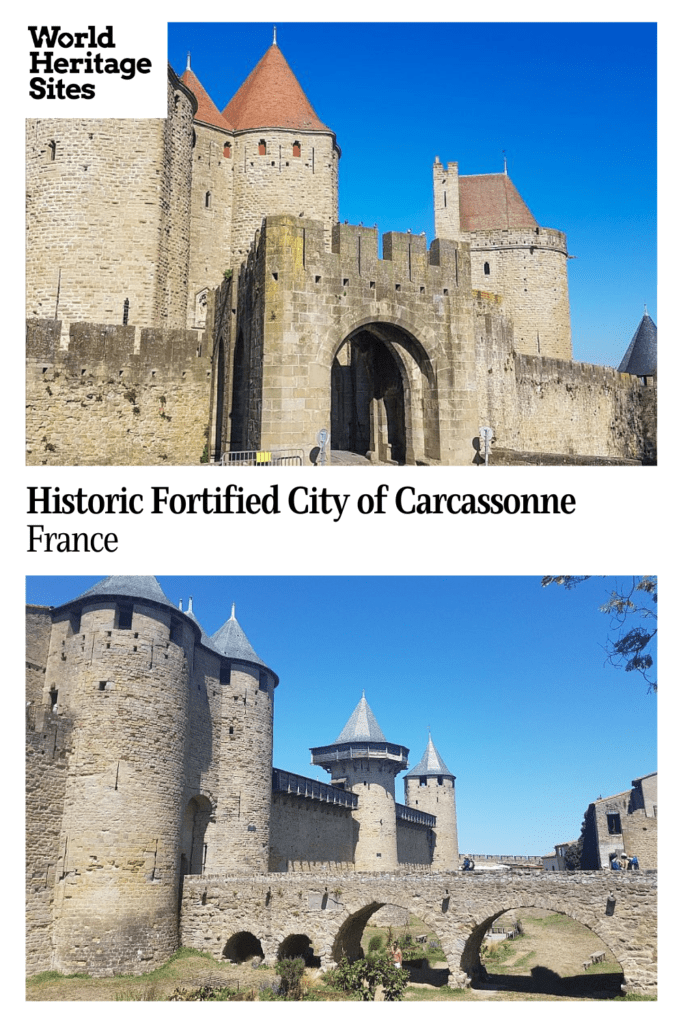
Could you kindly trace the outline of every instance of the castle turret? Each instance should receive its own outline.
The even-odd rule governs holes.
[[[505,313],[514,325],[514,348],[519,353],[570,360],[572,356],[567,271],[567,245],[564,233],[540,226],[507,173],[459,175],[457,163],[449,163],[444,167],[437,156],[433,168],[435,229],[437,238],[463,239],[471,244],[471,288],[501,296]]]
[[[68,117],[27,119],[26,162],[27,194],[26,298],[28,318],[61,320],[63,336],[69,323],[88,321],[107,325],[128,324],[140,327],[186,327],[190,238],[190,197],[192,170],[193,114],[198,104],[192,94],[169,67],[166,118],[137,119]]]
[[[395,776],[408,766],[408,748],[387,742],[381,729],[363,694],[361,699],[342,731],[332,745],[311,749],[312,763],[320,766],[330,773],[333,785],[357,794],[359,803],[353,814],[358,830],[355,852],[355,866],[358,871],[383,871],[396,869],[398,865],[396,827]]]
[[[618,368],[619,372],[628,373],[638,376],[645,382],[656,375],[657,369],[657,327],[645,308],[644,314],[625,354]]]
[[[427,747],[420,761],[404,777],[405,801],[407,806],[435,816],[437,821],[434,827],[435,841],[432,864],[435,870],[458,870],[458,855],[457,822],[455,800],[455,776],[451,773],[436,749],[430,735]]]
[[[188,688],[199,629],[170,603],[154,577],[114,576],[101,581],[79,597],[55,610],[42,697],[43,706],[72,726],[74,741],[69,753],[58,861],[55,868],[55,930],[53,967],[68,972],[112,973],[142,972],[167,959],[178,945],[179,844],[188,720]]]
[[[236,619],[233,605],[232,615],[211,638],[212,646],[223,658],[220,676],[221,689],[220,750],[218,770],[218,795],[212,857],[206,871],[253,874],[268,871],[272,782],[273,723],[274,690],[280,680],[256,653]]]
[[[232,246],[234,264],[245,258],[264,217],[268,215],[287,214],[323,221],[327,247],[331,247],[332,226],[338,222],[338,163],[341,152],[334,134],[318,117],[275,41],[222,112],[223,116],[234,129],[234,204]]]
[[[205,326],[209,290],[217,287],[223,280],[224,273],[231,265],[231,249],[234,177],[234,129],[220,112],[191,68],[189,56],[187,66],[181,80],[197,99],[197,110],[194,117],[195,144],[193,151],[188,316],[188,327],[201,328]]]

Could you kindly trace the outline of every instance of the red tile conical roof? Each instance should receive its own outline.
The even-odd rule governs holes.
[[[215,105],[189,66],[188,66],[180,79],[192,92],[198,101],[198,108],[194,119],[225,130],[232,131],[233,129],[229,122]]]
[[[462,229],[468,231],[485,229],[537,227],[536,220],[507,174],[498,173],[459,177],[460,205],[460,219]]]
[[[328,127],[320,121],[288,64],[277,45],[273,43],[223,111],[223,115],[234,127],[235,131],[263,128],[285,128],[304,131],[331,131]]]

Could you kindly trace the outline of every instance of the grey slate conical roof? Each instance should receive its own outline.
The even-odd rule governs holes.
[[[212,647],[225,657],[257,665],[267,669],[274,677],[276,686],[279,680],[277,676],[256,653],[241,627],[236,619],[233,604],[232,615],[224,624],[211,638]]]
[[[657,367],[657,327],[646,311],[619,366],[617,371],[627,373],[642,377],[655,375]]]
[[[447,776],[454,779],[456,777],[451,773],[435,747],[430,735],[427,747],[419,763],[409,771],[407,772],[405,777],[418,776]]]
[[[361,699],[340,734],[334,743],[341,743],[359,741],[387,741],[378,723],[363,694]]]
[[[94,585],[74,600],[80,601],[95,597],[124,597],[147,600],[175,609],[175,605],[167,598],[155,576],[109,576]],[[71,601],[66,604],[74,603]]]

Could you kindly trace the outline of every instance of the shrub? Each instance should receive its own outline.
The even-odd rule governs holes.
[[[381,985],[384,990],[384,1000],[389,1001],[400,1001],[410,978],[408,972],[402,968],[396,968],[388,951],[383,951],[371,954],[350,964],[347,958],[343,957],[333,975],[332,983],[335,988],[352,993],[360,1000],[373,1002],[377,988]]]
[[[371,937],[368,946],[368,950],[371,952],[375,952],[380,950],[383,946],[383,940],[381,935],[377,934]]]
[[[280,993],[285,999],[294,1000],[300,1000],[303,996],[303,979],[305,964],[303,958],[282,959],[275,966],[276,973],[281,977],[280,988]]]

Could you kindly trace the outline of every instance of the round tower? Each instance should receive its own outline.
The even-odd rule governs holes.
[[[405,747],[388,743],[363,694],[362,698],[340,734],[332,745],[311,749],[312,763],[320,766],[330,773],[332,785],[357,794],[359,806],[352,812],[357,825],[357,837],[355,849],[355,866],[358,871],[384,871],[398,869],[395,794],[395,776],[407,767],[409,751]]]
[[[232,238],[233,263],[238,264],[244,260],[266,215],[288,214],[323,221],[326,244],[330,250],[332,226],[338,222],[338,165],[341,154],[335,135],[318,117],[275,41],[222,112],[224,118],[234,130],[233,176],[234,184]]]
[[[435,843],[432,863],[433,869],[448,871],[457,870],[459,857],[457,834],[457,823],[455,799],[455,777],[448,769],[434,745],[430,735],[427,747],[419,763],[404,776],[405,805],[436,816]]]
[[[187,66],[180,80],[194,94],[198,105],[194,118],[195,144],[192,157],[192,191],[188,313],[187,327],[199,329],[204,327],[206,322],[208,291],[219,286],[231,264],[231,242],[233,207],[234,166],[234,130],[218,109],[191,68],[189,54]]]
[[[169,68],[167,119],[65,118],[27,120],[26,179],[27,183],[26,301],[28,318],[60,320],[64,323],[83,321],[113,325],[185,327],[190,245],[190,202],[193,133],[192,120],[197,104],[193,95]]]
[[[207,872],[254,874],[268,872],[272,789],[273,715],[274,691],[279,682],[278,677],[257,655],[236,619],[234,605],[231,617],[211,638],[211,643],[222,659],[220,675],[221,695],[218,783],[218,796],[212,856],[206,867]]]
[[[195,643],[199,638],[198,628],[169,602],[154,577],[109,577],[55,611],[42,702],[73,724],[74,745],[69,758],[58,862],[56,866],[54,967],[65,972],[87,971],[92,974],[142,972],[167,959],[178,946],[179,844],[186,745],[188,688]]]

